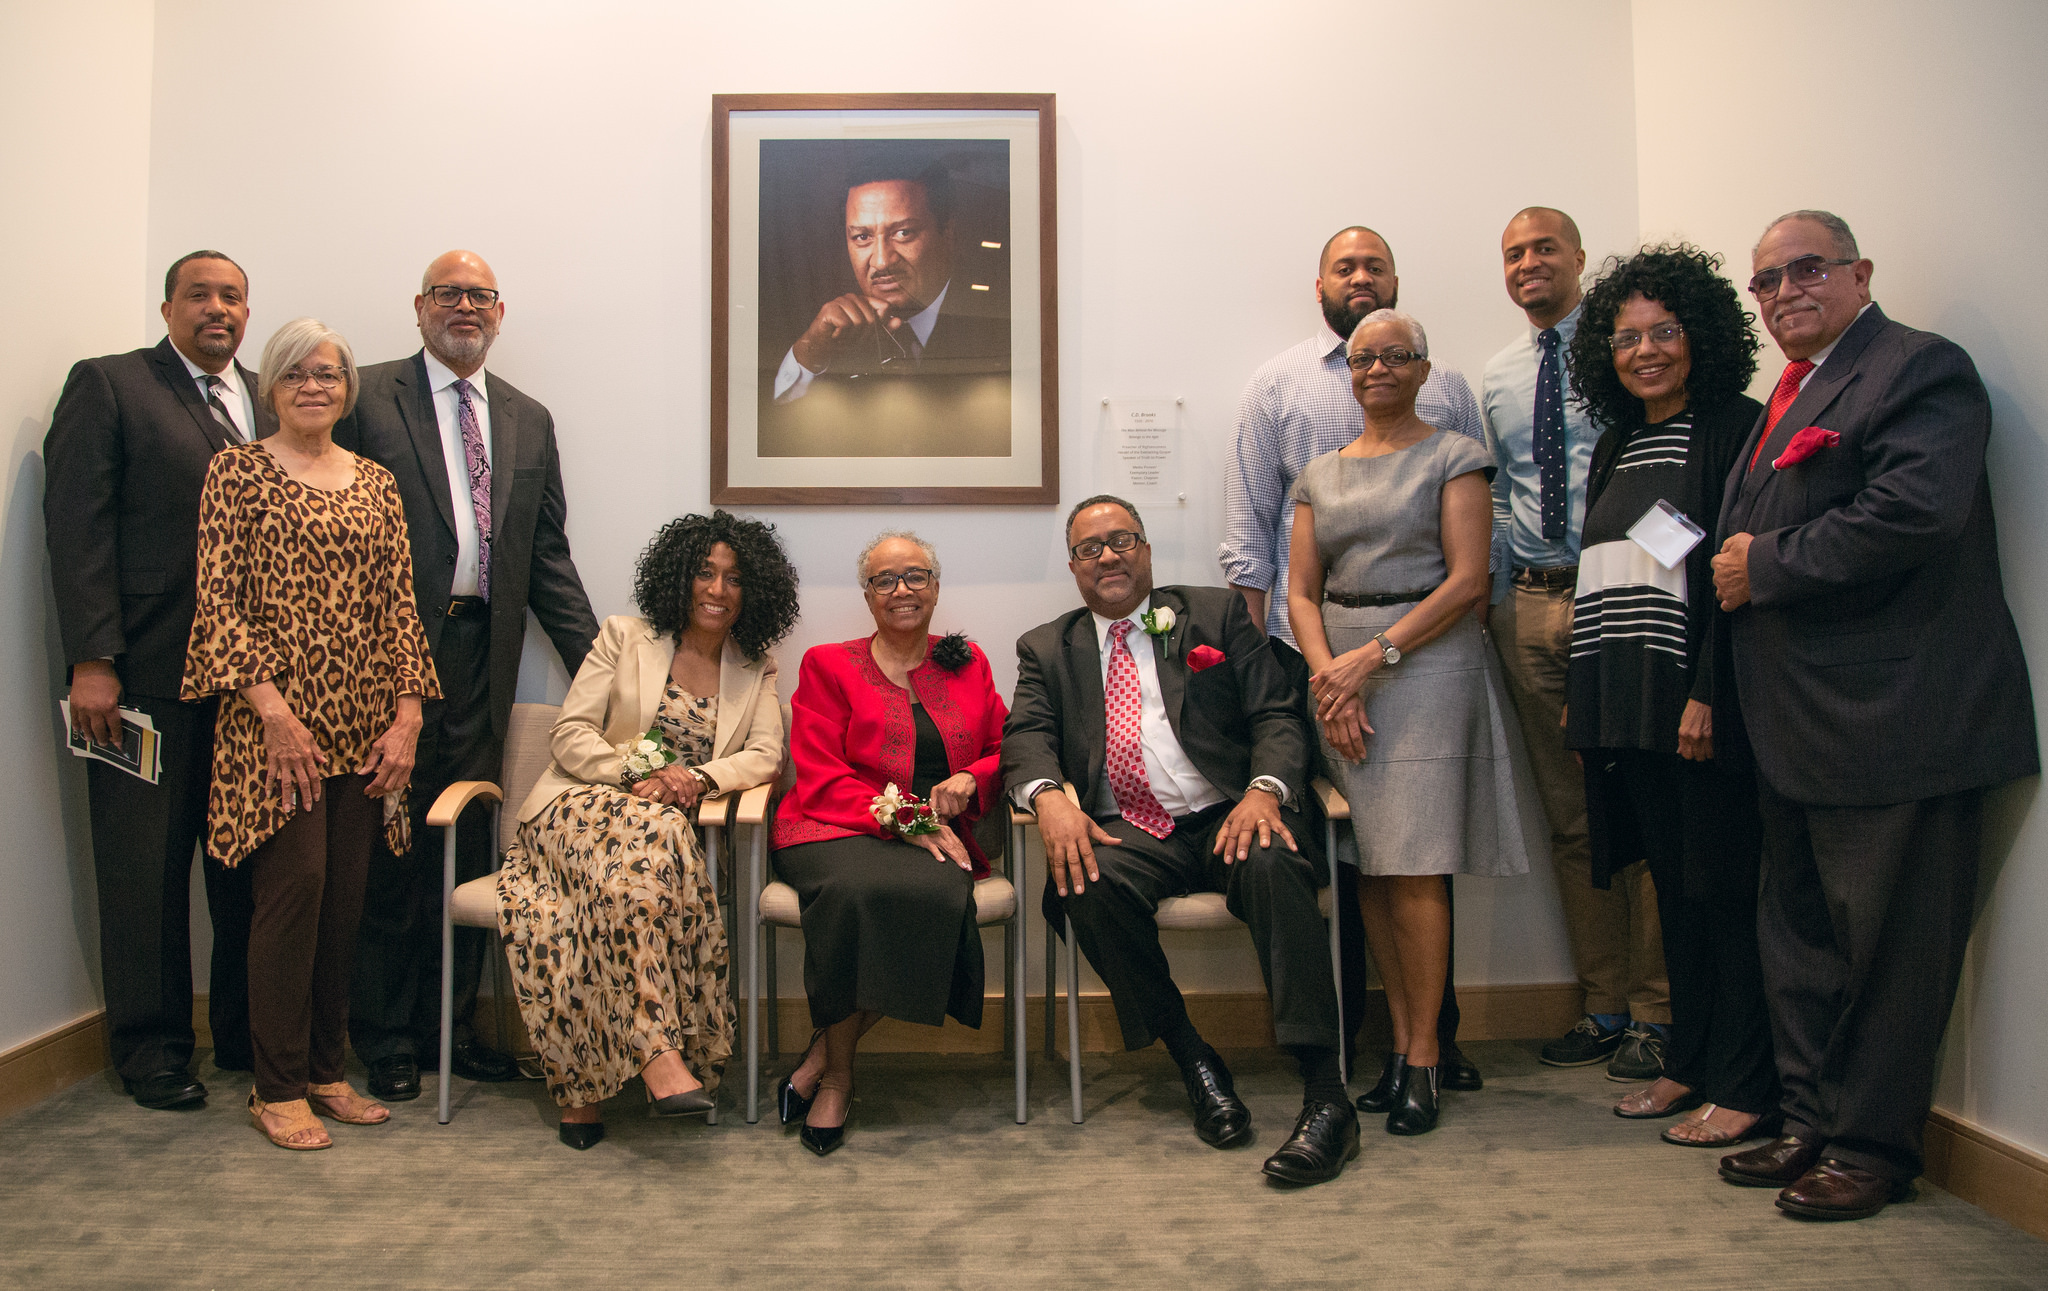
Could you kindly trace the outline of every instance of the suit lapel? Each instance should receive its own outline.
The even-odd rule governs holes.
[[[1184,660],[1184,644],[1187,631],[1185,602],[1175,594],[1154,588],[1151,604],[1155,609],[1164,606],[1172,610],[1175,620],[1172,629],[1162,637],[1154,637],[1155,663],[1165,712],[1176,739],[1180,736],[1182,710],[1185,696],[1187,675]]]
[[[1888,320],[1874,304],[1846,330],[1827,359],[1810,378],[1767,437],[1759,454],[1756,445],[1767,411],[1745,444],[1743,462],[1747,463],[1754,454],[1755,467],[1747,471],[1742,492],[1744,507],[1743,523],[1747,523],[1747,507],[1778,472],[1773,463],[1799,431],[1813,425],[1857,376],[1856,361],[1865,347]]]
[[[229,446],[234,442],[216,420],[181,357],[168,337],[159,343],[153,356],[163,380],[169,385],[176,399],[184,406],[209,454]]]
[[[747,659],[729,636],[724,645],[721,661],[719,702],[713,750],[713,758],[731,756],[745,727],[750,727],[754,696],[762,675],[760,669],[749,667]]]
[[[445,455],[422,350],[415,355],[410,365],[394,378],[397,389],[396,403],[401,420],[406,426],[417,454],[423,478],[451,539],[457,535]]]
[[[1086,783],[1075,785],[1085,802],[1092,793],[1106,760],[1106,710],[1102,673],[1102,657],[1093,614],[1084,608],[1070,627],[1065,642],[1067,665],[1074,682],[1077,701],[1074,711],[1086,742]]]
[[[491,428],[491,511],[494,529],[501,529],[509,504],[510,487],[515,471],[519,428],[513,402],[507,395],[504,387],[500,386],[489,396]]]
[[[250,403],[254,410],[254,424],[253,439],[258,440],[267,438],[278,430],[278,421],[274,410],[256,396],[258,386],[257,375],[236,361],[236,367],[245,389],[251,393]]]
[[[666,687],[675,651],[673,639],[643,628],[639,633],[636,648],[638,667],[636,693],[638,712],[635,731],[645,732],[654,725],[655,715]]]

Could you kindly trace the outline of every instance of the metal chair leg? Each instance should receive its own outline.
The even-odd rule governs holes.
[[[1338,1037],[1338,1054],[1340,1066],[1340,1079],[1348,1084],[1348,1065],[1344,1029],[1344,987],[1341,948],[1341,921],[1338,906],[1338,857],[1336,847],[1336,823],[1326,818],[1326,855],[1328,860],[1331,901],[1331,913],[1328,921],[1330,952],[1337,1007]]]
[[[1080,1050],[1080,1031],[1078,1010],[1079,982],[1079,956],[1070,916],[1066,921],[1066,942],[1065,946],[1067,987],[1067,1016],[1072,1122],[1078,1124],[1083,1123],[1082,1086]]]
[[[1046,924],[1045,967],[1044,1028],[1045,1055],[1049,1060],[1057,1055],[1056,1035],[1057,981],[1058,966],[1062,951],[1057,932],[1049,919]]]
[[[1020,895],[1012,917],[1008,942],[1011,956],[1006,983],[1011,1000],[1011,1016],[1015,1090],[1015,1119],[1018,1124],[1026,1124],[1028,1117],[1028,1088],[1025,979],[1025,924],[1022,900]]]
[[[746,1045],[747,1061],[746,1122],[753,1125],[759,1121],[759,1068],[760,1064],[759,1031],[761,939],[762,930],[759,914],[760,895],[763,885],[763,829],[757,828],[749,863],[745,897],[746,953],[745,975],[747,1003]]]
[[[452,1059],[454,938],[452,919],[452,897],[455,885],[457,836],[459,825],[457,820],[444,829],[441,971],[440,1002],[438,1122],[445,1125],[450,1121],[450,1094]]]

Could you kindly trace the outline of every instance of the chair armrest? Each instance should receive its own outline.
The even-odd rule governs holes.
[[[452,825],[473,801],[483,800],[495,803],[502,801],[503,794],[499,786],[487,781],[459,781],[449,785],[429,808],[425,823],[430,827],[442,828]]]
[[[746,790],[738,796],[736,812],[732,821],[733,826],[758,826],[764,823],[773,788],[771,784],[762,784]]]
[[[1312,782],[1311,789],[1318,799],[1326,816],[1333,820],[1350,820],[1349,803],[1329,780],[1317,776]]]
[[[704,797],[698,804],[696,823],[701,827],[728,828],[733,807],[741,795],[734,791]]]
[[[1036,821],[1035,813],[1025,808],[1019,808],[1011,805],[1011,824],[1019,825]],[[1077,792],[1072,784],[1063,782],[1061,788],[1067,799],[1078,808],[1079,804]]]

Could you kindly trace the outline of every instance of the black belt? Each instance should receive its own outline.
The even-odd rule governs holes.
[[[1578,574],[1578,565],[1573,565],[1540,568],[1530,567],[1516,567],[1513,571],[1512,580],[1516,585],[1535,590],[1571,590],[1575,588]]]
[[[447,617],[462,617],[468,615],[487,614],[490,605],[486,598],[473,596],[458,596],[450,598],[446,612]]]
[[[1354,609],[1391,606],[1424,600],[1438,588],[1382,594],[1352,595],[1324,590],[1323,601]]]

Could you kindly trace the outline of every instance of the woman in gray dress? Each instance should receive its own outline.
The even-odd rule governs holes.
[[[1396,1044],[1378,1088],[1359,1100],[1362,1110],[1386,1112],[1389,1133],[1420,1135],[1437,1124],[1437,1013],[1449,964],[1450,912],[1444,874],[1505,875],[1526,872],[1529,834],[1519,815],[1505,700],[1474,612],[1486,601],[1491,524],[1490,459],[1478,444],[1425,423],[1415,413],[1415,398],[1430,369],[1424,330],[1410,315],[1381,309],[1359,322],[1347,351],[1355,394],[1364,410],[1364,432],[1348,446],[1310,461],[1297,481],[1288,591],[1290,624],[1308,664],[1327,760],[1351,805],[1361,875],[1360,902],[1368,944],[1386,990]]]

